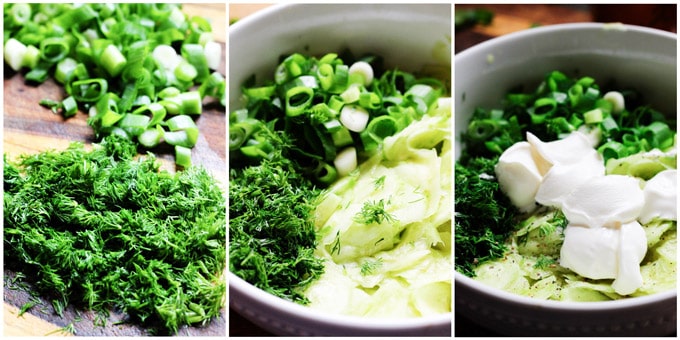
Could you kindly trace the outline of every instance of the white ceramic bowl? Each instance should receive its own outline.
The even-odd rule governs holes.
[[[677,38],[675,34],[642,27],[606,24],[586,23],[582,24],[563,24],[530,29],[492,39],[456,54],[454,67],[455,123],[456,137],[465,129],[475,107],[497,108],[503,96],[512,87],[523,84],[529,89],[534,88],[550,70],[561,70],[571,76],[584,75],[593,76],[601,85],[615,78],[620,86],[633,85],[643,93],[646,101],[663,112],[674,115],[677,111],[676,48]],[[583,303],[539,300],[508,293],[482,284],[455,272],[455,309],[484,327],[502,334],[526,336],[653,336],[673,334],[677,327],[677,290],[648,296],[615,301]]]
[[[299,4],[272,6],[241,20],[229,27],[229,81],[230,111],[240,106],[240,84],[254,73],[259,80],[271,78],[280,56],[296,52],[312,55],[322,55],[329,52],[340,52],[347,47],[355,54],[371,53],[384,56],[386,67],[412,71],[420,70],[423,66],[435,64],[451,67],[451,6],[446,4],[427,5],[347,4]],[[285,335],[302,335],[337,336],[450,335],[452,317],[450,313],[434,317],[392,320],[328,315],[275,297],[260,290],[230,273],[229,278],[229,306],[254,323],[276,334]]]

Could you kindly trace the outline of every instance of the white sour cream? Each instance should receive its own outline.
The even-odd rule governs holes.
[[[535,197],[542,180],[542,176],[539,171],[534,160],[531,145],[527,142],[518,142],[513,145],[502,154],[495,168],[495,173],[502,191],[509,197],[511,202],[521,211],[526,212],[532,211],[536,208]]]
[[[621,175],[606,175],[604,161],[594,147],[597,136],[577,131],[563,139],[545,143],[531,133],[527,133],[527,141],[517,143],[503,153],[495,170],[501,188],[515,206],[523,212],[532,212],[538,204],[555,207],[562,210],[569,223],[564,232],[564,240],[561,250],[561,265],[584,277],[594,279],[613,279],[612,287],[618,294],[629,295],[643,285],[639,266],[647,251],[647,239],[642,224],[654,218],[677,219],[676,203],[677,174],[675,170],[660,173],[646,183],[643,190],[641,180],[634,177]]]
[[[651,222],[654,218],[658,218],[677,221],[677,170],[664,170],[655,175],[654,177],[647,181],[643,190],[644,193],[645,203],[639,217],[639,221],[644,224]]]

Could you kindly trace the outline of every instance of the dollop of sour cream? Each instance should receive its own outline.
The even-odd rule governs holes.
[[[642,225],[656,218],[677,220],[676,202],[677,174],[675,169],[661,172],[647,182],[630,176],[618,175],[606,175],[604,161],[594,147],[592,136],[580,131],[576,131],[562,139],[545,143],[531,133],[527,133],[527,141],[519,142],[506,150],[501,156],[495,170],[501,188],[520,211],[531,212],[541,205],[561,209],[569,222],[564,232],[564,240],[560,253],[560,265],[584,277],[594,279],[613,279],[612,287],[620,295],[630,295],[643,285],[640,265],[647,251],[647,239]]]
[[[644,194],[645,204],[640,214],[639,221],[644,224],[648,223],[655,218],[659,218],[669,220],[677,220],[677,171],[676,169],[662,171],[646,182],[643,192]]]

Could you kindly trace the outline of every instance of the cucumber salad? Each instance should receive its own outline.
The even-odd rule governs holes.
[[[647,295],[676,288],[677,182],[677,142],[674,115],[665,115],[646,105],[641,95],[633,89],[618,89],[614,86],[602,86],[589,76],[573,78],[554,70],[531,92],[513,91],[506,96],[502,109],[476,109],[467,129],[462,135],[463,151],[455,166],[455,266],[457,271],[494,287],[518,294],[542,299],[576,301],[600,301]]]
[[[229,251],[231,272],[257,287],[272,294],[328,313],[376,317],[418,317],[451,311],[451,118],[448,84],[437,78],[386,68],[381,58],[374,56],[357,57],[348,52],[317,57],[295,53],[282,58],[271,80],[248,79],[242,87],[244,106],[230,114]]]

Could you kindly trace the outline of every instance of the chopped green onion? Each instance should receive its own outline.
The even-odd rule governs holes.
[[[22,26],[30,20],[32,11],[30,5],[27,3],[17,3],[13,4],[12,3],[9,13],[11,21],[12,19],[12,24]]]
[[[24,78],[32,82],[43,82],[50,76],[63,85],[68,98],[65,105],[44,101],[43,105],[59,110],[68,117],[79,109],[90,110],[88,121],[98,139],[110,134],[129,135],[130,128],[126,131],[118,125],[126,114],[149,115],[151,125],[165,125],[166,115],[201,114],[205,97],[211,97],[226,106],[226,81],[223,75],[215,71],[222,63],[221,44],[213,41],[211,24],[203,17],[194,17],[189,20],[178,4],[96,4],[92,3],[76,4],[21,4],[5,5],[4,50],[5,63],[13,70],[29,69]]]
[[[209,76],[210,72],[208,65],[208,63],[203,46],[196,44],[183,44],[181,48],[181,53],[182,57],[196,69],[197,73],[196,80],[202,81]]]
[[[139,134],[138,139],[139,143],[143,146],[147,148],[151,148],[155,147],[159,145],[163,136],[164,132],[160,126],[156,126],[156,128],[150,128]]]
[[[533,124],[539,124],[546,120],[546,119],[554,114],[557,107],[557,102],[552,98],[539,98],[534,104],[533,111],[530,113]]]
[[[334,161],[334,165],[337,171],[338,176],[341,177],[348,175],[357,168],[357,164],[358,162],[357,157],[356,148],[352,147],[347,147],[338,153]]]
[[[25,65],[26,45],[17,40],[13,38],[6,41],[4,48],[4,56],[5,60],[8,64],[14,71],[18,71]]]
[[[75,115],[77,111],[77,103],[74,97],[73,96],[69,96],[62,101],[62,104],[64,117],[71,117]]]
[[[597,108],[586,112],[584,114],[584,120],[586,124],[594,124],[599,123],[603,121],[603,113],[601,109]]]
[[[246,105],[244,109],[233,111],[230,115],[230,159],[238,166],[273,158],[280,148],[293,150],[291,157],[296,158],[307,173],[312,173],[313,181],[325,186],[325,177],[313,174],[319,162],[346,164],[343,160],[352,149],[356,163],[358,156],[369,157],[378,150],[377,146],[384,138],[401,130],[436,107],[438,100],[445,88],[442,82],[431,78],[417,78],[410,73],[399,71],[388,71],[381,74],[381,70],[372,63],[380,58],[366,57],[352,64],[352,70],[333,52],[317,58],[295,53],[283,58],[276,68],[274,74],[274,81],[256,85],[254,75],[244,82],[242,90]],[[247,118],[259,122],[257,132],[250,133],[249,126],[239,126]],[[348,167],[334,167],[340,175],[348,173]],[[281,141],[272,135],[282,131]]]
[[[72,82],[71,87],[72,91],[72,95],[79,101],[86,102],[96,102],[107,92],[108,88],[108,82],[103,78],[90,78],[92,79],[80,80]]]
[[[193,147],[196,143],[198,138],[198,127],[192,118],[187,115],[178,115],[167,120],[166,123],[170,131],[165,133],[164,137],[167,143],[171,145],[180,145],[189,148]]]
[[[154,126],[163,122],[167,112],[164,106],[159,103],[150,103],[139,107],[139,108],[132,112],[134,114],[143,114],[147,113],[147,112],[151,114],[151,119],[148,124],[150,126]]]
[[[114,45],[110,43],[103,51],[100,57],[100,63],[109,74],[114,77],[120,74],[126,65],[127,61],[125,57],[118,48]]]
[[[340,94],[340,98],[342,99],[344,103],[353,103],[359,100],[361,93],[360,87],[355,84],[355,85],[348,87],[345,91]]]
[[[372,150],[378,147],[386,137],[394,135],[395,133],[399,131],[397,121],[392,117],[387,115],[385,116],[381,116],[371,120],[366,129],[360,135],[366,150]]]
[[[657,121],[652,123],[648,126],[642,129],[642,134],[645,139],[649,142],[651,147],[654,148],[665,149],[673,145],[674,139],[674,133],[666,123]]]
[[[118,126],[127,132],[131,136],[138,136],[147,130],[151,118],[145,115],[133,114],[125,114],[122,118],[118,123]]]
[[[351,131],[358,132],[363,131],[366,127],[368,123],[369,118],[369,114],[364,108],[357,106],[349,105],[345,105],[342,109],[340,113],[340,120],[345,127]]]
[[[230,151],[236,150],[242,146],[248,139],[252,134],[260,129],[262,124],[259,120],[253,118],[249,118],[229,125],[229,145]]]
[[[179,80],[188,82],[193,80],[198,76],[198,72],[194,66],[186,61],[181,61],[174,70],[174,74]]]
[[[204,53],[207,65],[209,69],[214,70],[218,69],[222,61],[222,51],[221,46],[218,42],[210,41],[204,45]]]
[[[369,86],[373,80],[374,74],[372,66],[368,63],[364,61],[357,61],[350,66],[348,71],[349,73],[349,83],[356,83],[360,84],[364,86]]]
[[[45,39],[41,41],[40,45],[40,49],[41,57],[45,60],[49,62],[57,62],[65,58],[70,52],[70,48],[66,38],[60,37],[51,37]]]
[[[191,157],[191,153],[192,151],[190,147],[186,147],[179,145],[175,145],[175,159],[176,164],[180,166],[185,168],[189,168],[192,164]],[[200,316],[200,317],[196,318],[197,321],[204,320],[204,317]]]
[[[332,184],[338,177],[338,172],[336,168],[329,164],[325,162],[319,162],[319,165],[314,169],[313,174],[317,182],[322,183],[328,185]]]
[[[613,105],[612,109],[612,113],[616,113],[617,114],[621,112],[625,109],[625,100],[623,96],[620,92],[614,91],[610,91],[603,96],[604,99],[608,101]]]
[[[467,131],[467,135],[470,139],[481,141],[489,139],[500,129],[500,125],[497,121],[489,119],[483,120],[472,120],[469,125]]]
[[[610,159],[616,159],[624,157],[629,155],[627,148],[621,143],[616,141],[610,141],[598,148],[598,152],[603,156],[605,163]]]
[[[70,82],[73,77],[75,69],[78,64],[76,60],[70,57],[66,57],[57,64],[54,76],[57,81],[62,84],[66,84],[66,83]]]
[[[312,101],[314,92],[311,88],[302,86],[298,86],[288,90],[285,95],[286,105],[286,115],[292,117],[297,116],[305,112],[306,109],[308,108]]]

